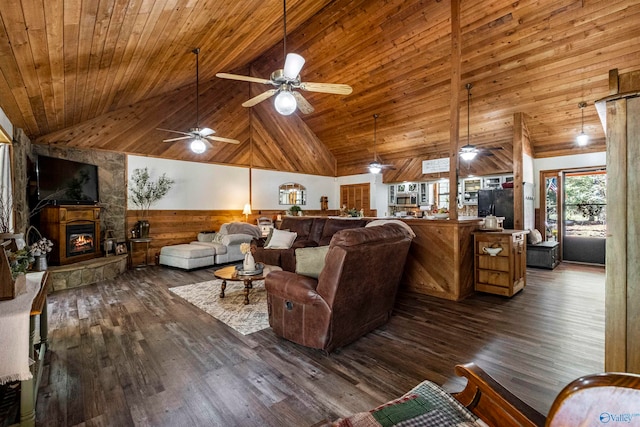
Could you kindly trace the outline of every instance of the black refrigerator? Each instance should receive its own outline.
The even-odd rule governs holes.
[[[504,189],[480,190],[478,192],[478,217],[485,217],[489,215],[494,215],[497,217],[504,217],[503,226],[506,229],[513,229],[514,225],[514,193],[513,188],[508,188]]]

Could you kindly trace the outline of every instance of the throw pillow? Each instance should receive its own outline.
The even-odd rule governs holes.
[[[297,236],[297,233],[274,229],[273,233],[268,245],[265,246],[265,248],[270,249],[288,249],[291,247]]]
[[[222,244],[222,241],[224,237],[224,234],[220,233],[216,233],[213,238],[212,241],[213,243],[217,243]]]
[[[264,245],[262,246],[266,247],[268,246],[272,238],[273,234],[274,228],[270,228],[269,232],[265,239]]]
[[[317,278],[324,267],[327,253],[329,249],[329,246],[318,246],[320,247],[301,248],[295,249],[296,261],[296,273],[302,275],[310,277]]]
[[[540,231],[536,229],[532,229],[534,230],[530,230],[530,232],[528,235],[528,243],[532,245],[534,245],[538,244],[542,242],[542,237]]]
[[[198,233],[197,240],[200,242],[212,242],[215,236],[215,232],[211,231],[204,231]]]

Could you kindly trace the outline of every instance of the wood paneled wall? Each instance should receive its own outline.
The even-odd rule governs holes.
[[[188,243],[197,239],[197,234],[202,231],[219,231],[221,225],[228,222],[246,222],[257,225],[257,219],[262,216],[268,217],[275,221],[278,215],[286,216],[286,209],[280,210],[254,210],[246,219],[241,210],[149,210],[148,220],[150,224],[149,236],[153,239],[149,247],[148,260],[152,262],[163,246]],[[136,222],[140,220],[139,211],[129,209],[127,213],[126,224],[129,236]],[[338,215],[340,211],[334,210],[323,211],[315,210],[304,210],[304,216],[317,216]],[[144,253],[140,251],[141,247],[136,246],[136,252],[132,254],[133,265],[140,264],[144,258]]]

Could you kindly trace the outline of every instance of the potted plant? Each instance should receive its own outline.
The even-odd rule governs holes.
[[[290,207],[288,211],[291,216],[301,216],[301,214],[302,210],[300,206],[296,205],[294,205]]]
[[[134,205],[138,207],[141,213],[139,217],[140,218],[136,225],[139,237],[148,237],[149,229],[148,215],[150,207],[165,196],[171,188],[174,182],[163,173],[157,180],[153,181],[151,178],[147,167],[140,169],[134,169],[129,185],[130,200]]]

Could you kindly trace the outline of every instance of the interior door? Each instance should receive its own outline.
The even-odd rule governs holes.
[[[562,248],[564,261],[569,261],[605,265],[606,224],[606,170],[590,170],[577,172],[564,172],[563,177],[563,216],[562,226],[563,243]]]

